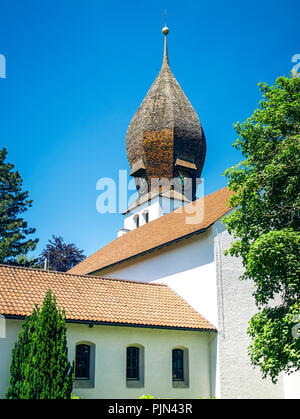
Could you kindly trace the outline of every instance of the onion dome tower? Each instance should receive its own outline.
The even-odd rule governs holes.
[[[131,174],[135,179],[139,195],[142,196],[157,189],[161,188],[166,180],[167,188],[177,190],[184,194],[184,198],[189,196],[188,200],[195,199],[197,180],[201,175],[206,153],[206,140],[198,116],[170,70],[169,64],[167,42],[168,28],[164,27],[162,31],[165,37],[164,42],[164,54],[162,67],[156,79],[129,125],[126,137],[126,150],[131,169]]]

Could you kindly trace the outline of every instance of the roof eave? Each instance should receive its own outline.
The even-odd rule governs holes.
[[[83,275],[92,275],[101,271],[112,267],[129,261],[136,258],[152,252],[164,247],[167,246],[171,245],[175,243],[199,234],[201,234],[208,230],[214,223],[212,223],[207,227],[197,230],[196,231],[183,236],[177,238],[170,241],[154,247],[145,251],[139,253],[111,264],[89,272]]]
[[[103,321],[85,320],[70,319],[66,319],[66,323],[75,324],[81,324],[105,326],[126,327],[147,328],[158,329],[179,330],[188,331],[209,332],[213,332],[217,333],[217,329],[213,328],[200,328],[184,327],[176,326],[156,325],[152,325],[132,323],[107,322]],[[22,315],[2,314],[6,319],[24,321],[27,316]]]

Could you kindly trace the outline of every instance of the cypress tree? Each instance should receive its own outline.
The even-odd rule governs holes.
[[[22,325],[22,330],[19,335],[18,340],[15,344],[12,353],[12,358],[10,366],[10,385],[6,393],[5,397],[8,399],[20,399],[22,390],[22,384],[24,380],[24,374],[29,355],[30,347],[31,340],[37,317],[37,313],[35,309],[31,316],[26,318]]]
[[[65,311],[56,307],[56,299],[49,289],[46,295],[41,310],[36,307],[33,314],[32,319],[34,326],[27,328],[29,337],[27,341],[25,341],[22,334],[14,350],[11,371],[11,386],[7,393],[8,398],[35,399],[70,399],[73,383],[74,367],[68,360],[68,355],[66,335]],[[20,360],[24,353],[24,359]],[[16,385],[16,380],[20,383]]]

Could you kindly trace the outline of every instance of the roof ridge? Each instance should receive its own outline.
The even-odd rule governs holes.
[[[96,275],[83,274],[79,274],[50,270],[46,270],[39,268],[34,268],[18,266],[12,265],[0,264],[0,269],[3,268],[17,269],[38,272],[56,274],[69,276],[73,277],[90,278],[101,279],[107,281],[112,281],[125,282],[138,284],[149,285],[153,286],[154,285],[160,286],[167,287],[167,285],[162,283],[153,283],[142,281],[137,281],[125,279],[117,278],[112,278]]]

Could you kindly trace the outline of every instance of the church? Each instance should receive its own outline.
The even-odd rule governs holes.
[[[124,211],[124,223],[114,240],[65,273],[0,265],[0,319],[3,325],[0,340],[0,397],[3,398],[9,383],[9,368],[12,350],[25,317],[30,315],[35,304],[41,305],[46,292],[50,288],[56,296],[58,305],[66,310],[68,348],[70,360],[75,361],[75,377],[73,393],[83,398],[135,399],[147,393],[157,398],[300,398],[300,375],[296,374],[280,376],[277,384],[262,378],[259,370],[252,368],[248,354],[249,339],[247,335],[248,321],[257,310],[252,296],[253,286],[250,282],[238,281],[243,269],[240,259],[224,255],[232,240],[221,219],[232,209],[227,205],[232,192],[224,188],[204,197],[197,198],[197,189],[201,184],[201,172],[205,162],[206,140],[199,118],[171,71],[168,58],[167,38],[169,30],[164,26],[164,51],[162,68],[130,124],[126,135],[126,151],[139,197]]]

